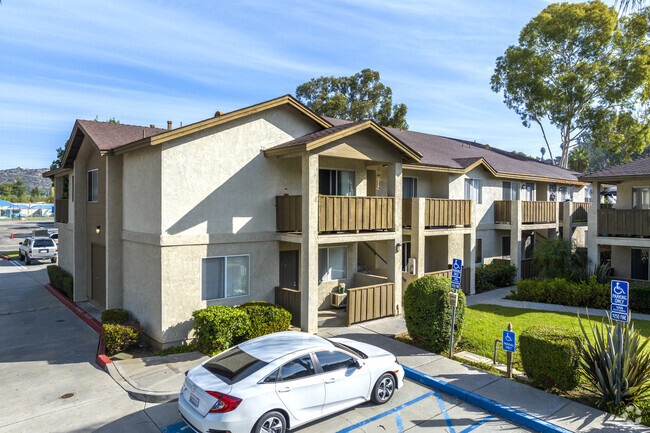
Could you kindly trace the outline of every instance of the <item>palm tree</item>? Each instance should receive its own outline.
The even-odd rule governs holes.
[[[543,163],[544,159],[544,158],[546,151],[545,147],[541,147],[540,150],[542,157],[541,159]]]
[[[616,0],[615,4],[618,4],[619,8],[619,12],[622,14],[626,14],[629,10],[630,12],[637,11],[643,8],[646,4],[646,0]]]

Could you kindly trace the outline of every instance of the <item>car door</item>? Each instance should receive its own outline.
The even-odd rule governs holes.
[[[325,385],[325,402],[323,408],[323,412],[328,413],[364,402],[370,391],[370,375],[369,368],[357,362],[355,358],[348,354],[337,350],[320,351],[315,354],[321,369]]]
[[[277,395],[290,413],[295,418],[301,422],[317,418],[321,415],[325,397],[325,388],[322,375],[317,375],[315,369],[312,357],[309,354],[299,357],[283,365],[280,370],[280,374],[276,383],[276,391]]]

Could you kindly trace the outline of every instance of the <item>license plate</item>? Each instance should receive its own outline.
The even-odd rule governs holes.
[[[43,249],[39,250],[39,253],[46,253],[49,251],[46,249]]]
[[[198,407],[200,399],[193,394],[190,394],[189,401],[194,407]]]

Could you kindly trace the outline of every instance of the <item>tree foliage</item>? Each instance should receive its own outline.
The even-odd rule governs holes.
[[[581,173],[585,173],[589,167],[589,156],[586,149],[582,145],[571,150],[569,157],[568,165],[570,169]]]
[[[66,146],[62,147],[60,147],[56,149],[57,155],[55,160],[53,160],[50,166],[50,170],[54,170],[60,167],[61,167],[63,157],[65,152],[65,148]]]
[[[567,168],[571,149],[587,137],[595,145],[616,152],[632,152],[644,148],[650,136],[646,115],[647,101],[644,95],[650,81],[650,46],[646,38],[649,26],[647,13],[639,13],[619,18],[614,8],[609,8],[599,1],[586,3],[571,3],[551,4],[522,28],[517,46],[511,46],[497,60],[491,83],[492,91],[503,92],[505,104],[519,115],[525,126],[539,125],[551,159],[554,162],[550,139],[544,127],[549,123],[559,131],[561,152],[560,165]]]
[[[334,76],[314,78],[298,86],[296,90],[297,98],[315,112],[320,115],[355,121],[371,119],[383,126],[392,127],[402,129],[409,129],[405,117],[408,109],[405,104],[392,104],[392,89],[380,82],[380,73],[367,68],[352,76],[332,77]]]

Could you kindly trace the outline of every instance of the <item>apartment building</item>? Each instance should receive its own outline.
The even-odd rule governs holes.
[[[59,264],[74,275],[74,301],[90,300],[100,308],[125,308],[140,320],[153,347],[166,347],[186,340],[192,331],[192,311],[211,305],[234,305],[261,300],[281,304],[292,312],[295,324],[309,332],[317,332],[319,311],[344,303],[348,324],[402,313],[402,290],[409,281],[428,272],[449,275],[449,265],[454,257],[464,258],[463,291],[473,293],[475,267],[496,260],[512,261],[522,270],[537,240],[559,234],[580,241],[585,229],[586,184],[578,180],[575,173],[485,145],[427,134],[384,128],[371,121],[351,122],[318,116],[291,96],[285,96],[178,128],[165,129],[76,120],[60,168],[44,174],[55,181],[55,218],[59,233]]]
[[[616,203],[605,203],[605,200],[594,200],[599,206],[593,206],[589,213],[588,250],[591,263],[596,265],[604,261],[610,261],[614,276],[618,279],[647,281],[649,273],[648,252],[650,248],[650,157],[645,157],[583,176],[579,179],[585,182],[591,182],[595,197],[610,187],[616,186]]]

